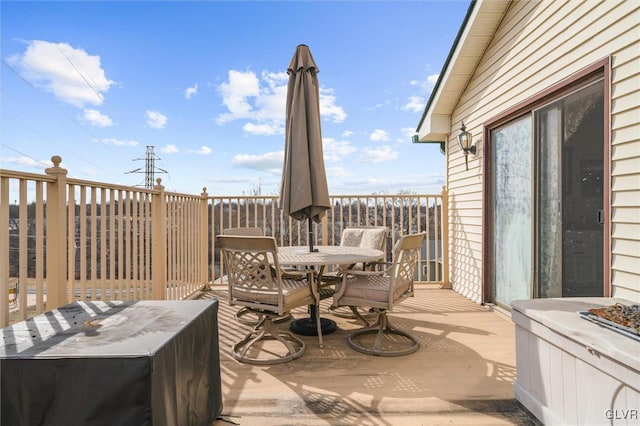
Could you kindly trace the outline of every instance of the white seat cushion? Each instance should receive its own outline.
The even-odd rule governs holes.
[[[290,305],[291,307],[303,305],[305,304],[304,300],[312,297],[310,286],[306,280],[301,280],[283,279],[284,310],[288,310]],[[232,298],[243,301],[277,306],[278,302],[277,298],[278,294],[277,290],[271,289],[243,288],[237,286],[232,288]]]

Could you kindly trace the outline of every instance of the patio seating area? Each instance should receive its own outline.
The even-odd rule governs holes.
[[[345,424],[372,425],[461,424],[468,425],[535,425],[540,424],[515,401],[513,387],[516,371],[515,338],[514,326],[509,317],[486,306],[478,305],[451,290],[425,285],[416,285],[415,297],[407,299],[390,313],[394,323],[416,337],[421,346],[417,352],[402,357],[379,357],[356,352],[347,344],[347,336],[362,325],[355,320],[333,316],[328,313],[330,299],[324,300],[321,306],[322,317],[331,317],[338,323],[338,330],[324,338],[324,349],[320,349],[316,336],[301,336],[308,347],[301,358],[283,364],[262,366],[240,363],[231,356],[230,349],[251,328],[235,320],[236,307],[228,305],[226,286],[216,286],[211,290],[200,294],[199,298],[219,298],[219,339],[223,396],[223,415],[214,425],[312,425]],[[292,310],[294,319],[307,315],[306,307]],[[274,325],[286,330],[290,322]]]

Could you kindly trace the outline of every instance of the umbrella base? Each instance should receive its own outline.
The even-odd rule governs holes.
[[[318,334],[316,320],[310,317],[306,317],[308,318],[303,318],[292,321],[289,328],[291,332],[301,335],[308,336],[314,336]],[[320,318],[322,335],[331,334],[337,330],[337,326],[336,322],[330,319]]]

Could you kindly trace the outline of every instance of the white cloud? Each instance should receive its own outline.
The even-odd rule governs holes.
[[[172,144],[169,144],[162,148],[160,148],[160,152],[168,154],[172,154],[180,152],[180,150],[176,145]]]
[[[347,137],[353,136],[354,132],[349,130],[345,130],[345,132],[344,130],[341,136],[346,138]]]
[[[9,63],[19,71],[20,75],[36,87],[41,88],[51,93],[60,100],[81,108],[86,104],[101,105],[104,100],[104,95],[115,82],[108,79],[101,65],[100,56],[88,54],[85,50],[73,47],[66,43],[54,43],[41,40],[32,40],[27,42],[27,48],[23,53],[12,56],[8,59]]]
[[[154,128],[161,129],[165,127],[168,120],[167,116],[157,111],[147,110],[146,113],[147,119],[147,123],[150,127]]]
[[[414,112],[419,112],[423,111],[426,105],[427,99],[434,87],[439,77],[439,74],[430,74],[423,81],[413,80],[408,83],[418,89],[418,93],[408,97],[406,102],[402,109]]]
[[[425,109],[426,103],[426,99],[421,96],[411,96],[407,99],[407,103],[402,107],[402,110],[408,110],[414,112],[419,112]]]
[[[184,95],[185,99],[190,100],[193,95],[197,94],[198,90],[198,84],[196,83],[195,85],[186,89],[185,90]]]
[[[102,127],[109,127],[113,125],[111,118],[106,115],[104,115],[97,110],[93,109],[85,109],[83,113],[82,120],[86,121],[95,126]]]
[[[212,153],[212,149],[208,147],[203,145],[197,150],[193,150],[188,152],[193,153],[201,155],[209,155]]]
[[[328,166],[330,167],[326,167],[326,173],[329,179],[334,178],[342,178],[347,177],[353,175],[347,169],[341,166]]]
[[[209,182],[220,183],[232,184],[239,183],[250,183],[256,180],[254,179],[256,178],[246,177],[232,177],[227,176],[223,177],[214,177],[208,178],[205,180]]]
[[[413,175],[409,176],[397,175],[383,178],[374,178],[342,180],[341,182],[343,189],[346,193],[363,192],[387,193],[391,194],[398,193],[402,191],[416,191],[420,193],[438,193],[441,189],[445,182],[444,175]]]
[[[253,98],[258,96],[260,92],[259,81],[254,72],[242,72],[231,69],[228,73],[228,81],[219,85],[217,89],[221,92],[223,99],[223,104],[230,111],[218,116],[217,121],[220,125],[230,121],[243,118],[253,118],[254,114],[253,108],[248,98]]]
[[[389,141],[389,136],[387,132],[381,129],[377,129],[372,132],[370,136],[370,140],[377,142]]]
[[[416,135],[416,131],[415,127],[404,127],[402,128],[401,129],[401,133],[405,136],[403,137],[410,139],[415,133]]]
[[[279,174],[282,172],[282,168],[284,157],[284,151],[277,151],[273,152],[268,152],[260,155],[242,154],[236,155],[232,160],[232,164],[239,167],[261,171],[266,171],[270,173]]]
[[[432,74],[427,76],[423,81],[414,80],[410,81],[410,85],[417,87],[423,92],[430,92],[434,87],[439,77],[439,74]]]
[[[286,102],[288,75],[284,72],[273,72],[263,71],[259,76],[251,71],[245,71],[229,70],[228,75],[228,80],[218,85],[218,90],[222,96],[222,103],[228,110],[216,117],[216,122],[221,125],[236,120],[246,120],[243,130],[248,134],[263,135],[284,134],[284,125],[286,110]],[[344,121],[347,116],[342,107],[336,104],[336,98],[332,89],[319,88],[321,118],[338,123]]]
[[[345,160],[345,157],[352,153],[356,151],[356,148],[351,145],[351,142],[347,141],[338,141],[332,138],[323,138],[323,155],[325,162],[339,162]]]
[[[260,94],[255,100],[256,114],[256,119],[260,121],[272,121],[276,126],[284,128],[283,126],[286,109],[286,96],[288,79],[288,75],[284,72],[275,73],[264,71],[261,74],[262,81],[266,83],[266,87],[261,87]]]
[[[381,162],[393,160],[399,158],[399,153],[391,148],[392,147],[386,145],[381,147],[371,148],[364,148],[359,158],[360,163],[361,162],[377,164]]]
[[[402,136],[402,138],[397,139],[398,144],[399,143],[407,143],[411,142],[412,138],[416,133],[416,131],[414,127],[404,127],[400,129]]]
[[[132,140],[120,140],[113,138],[104,138],[106,139],[102,139],[102,143],[106,145],[121,146],[137,146],[139,142]]]
[[[377,109],[382,108],[391,104],[391,100],[385,100],[385,101],[375,104],[374,107],[367,109]]]
[[[2,158],[0,162],[9,164],[14,165],[17,167],[24,167],[28,168],[41,170],[46,167],[51,167],[52,165],[51,160],[34,160],[28,157],[24,156],[14,157]]]
[[[258,124],[250,122],[243,125],[243,130],[247,133],[255,135],[262,135],[266,136],[278,134],[284,134],[284,127],[275,123],[268,123]]]
[[[321,117],[329,120],[335,123],[338,123],[342,122],[346,119],[347,115],[344,110],[341,106],[336,105],[336,99],[333,89],[323,88],[321,87],[319,90],[320,101],[319,99],[320,107],[320,111]]]

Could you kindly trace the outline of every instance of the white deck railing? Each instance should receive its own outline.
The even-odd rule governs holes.
[[[307,223],[293,219],[283,213],[275,196],[239,196],[229,197],[209,196],[205,191],[199,195],[166,193],[159,179],[154,190],[67,178],[67,171],[60,167],[61,158],[53,156],[53,167],[46,169],[44,175],[0,169],[0,327],[24,319],[73,301],[162,299],[175,300],[187,298],[203,288],[221,283],[222,270],[215,238],[225,227],[258,226],[268,235],[274,236],[281,245],[308,245]],[[446,233],[442,232],[443,217],[446,221],[446,192],[434,195],[356,195],[331,197],[332,206],[320,224],[314,224],[314,244],[339,244],[342,229],[355,225],[385,225],[392,230],[387,244],[388,252],[400,235],[412,232],[427,232],[427,239],[416,275],[417,281],[444,284],[448,283]]]
[[[426,243],[420,259],[420,266],[416,273],[416,279],[421,282],[444,283],[443,258],[445,252],[442,242],[442,195],[427,195],[405,194],[403,195],[350,195],[329,197],[332,206],[319,224],[313,223],[313,245],[335,245],[340,243],[340,237],[343,229],[350,226],[386,226],[391,230],[387,245],[387,255],[391,255],[393,246],[401,235],[416,232],[427,232]],[[224,228],[249,226],[261,228],[266,235],[274,236],[280,245],[308,245],[308,222],[292,219],[279,208],[279,197],[272,196],[210,197],[211,213],[211,229],[214,235],[220,234]],[[214,256],[212,282],[218,282],[218,278],[225,275],[219,261],[219,252],[216,248],[215,239],[211,239],[211,252]]]

